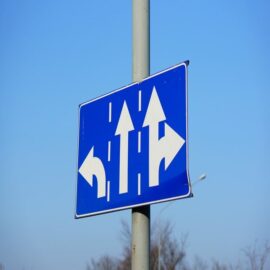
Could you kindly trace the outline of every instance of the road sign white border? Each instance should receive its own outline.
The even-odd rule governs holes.
[[[191,197],[193,196],[192,192],[192,188],[190,180],[189,169],[189,157],[188,152],[189,154],[188,147],[189,149],[188,142],[188,86],[188,69],[189,61],[185,61],[185,62],[175,65],[174,66],[154,74],[149,76],[142,80],[128,85],[110,92],[88,101],[80,104],[79,107],[79,120],[78,124],[80,129],[80,111],[81,107],[88,104],[105,97],[115,93],[121,91],[134,85],[139,84],[149,79],[157,76],[166,72],[177,68],[183,66],[185,66],[186,71],[185,76],[186,76],[185,80],[186,86],[185,88],[186,92],[186,145],[186,169],[188,181],[189,191],[187,194],[179,196],[164,199],[160,200],[156,200],[149,202],[120,207],[89,213],[81,215],[77,214],[77,205],[78,183],[78,156],[77,156],[76,179],[76,192],[75,215],[76,219],[93,216],[114,212],[122,210],[129,209],[146,205],[149,205],[158,203],[165,202]],[[77,153],[79,153],[79,136],[78,134],[77,145]]]

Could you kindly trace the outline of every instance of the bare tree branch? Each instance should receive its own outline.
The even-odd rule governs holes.
[[[105,255],[106,256],[103,256],[99,259],[97,261],[93,259],[91,260],[91,264],[87,264],[86,270],[117,270],[118,264],[117,260],[109,256]]]
[[[240,261],[236,265],[230,264],[224,264],[214,259],[209,265],[204,261],[198,257],[195,257],[191,266],[186,263],[186,255],[188,234],[182,235],[180,239],[176,239],[173,232],[174,232],[173,227],[170,222],[159,222],[152,225],[151,232],[150,266],[150,270],[228,270],[239,270],[243,269],[248,270],[246,266],[242,268]],[[91,260],[91,263],[87,264],[86,270],[127,270],[131,269],[131,230],[129,225],[125,221],[121,221],[121,238],[123,242],[123,248],[122,255],[120,259],[108,256],[103,256],[97,260]],[[247,259],[250,270],[266,270],[265,268],[267,260],[270,255],[270,245],[266,240],[265,244],[259,249],[256,241],[253,245],[243,249],[243,253]],[[0,270],[4,270],[2,265],[0,263]]]
[[[264,270],[265,264],[269,255],[270,255],[270,246],[267,240],[261,250],[261,252],[257,246],[257,242],[256,240],[253,246],[250,246],[242,250],[247,258],[251,268],[251,270]]]

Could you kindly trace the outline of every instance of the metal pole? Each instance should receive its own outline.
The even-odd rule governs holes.
[[[133,81],[140,81],[149,75],[150,71],[150,14],[150,5],[149,0],[133,0],[133,8],[132,6],[133,14]],[[131,262],[132,270],[150,270],[150,206],[143,206],[132,209],[132,257]]]
[[[142,206],[144,207],[133,208],[132,211],[132,249],[131,270],[137,270],[141,269],[144,270],[150,270],[150,206]]]
[[[133,0],[133,81],[139,81],[149,76],[150,72],[150,5],[149,0]]]

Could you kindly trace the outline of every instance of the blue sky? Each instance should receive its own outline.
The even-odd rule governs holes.
[[[122,219],[130,222],[130,210],[74,221],[75,204],[78,124],[78,104],[131,83],[132,36],[131,27],[131,1],[124,0],[110,1],[25,1],[5,0],[0,2],[0,120],[1,124],[0,141],[0,261],[9,269],[85,269],[86,262],[103,254],[121,256],[120,223]],[[152,206],[152,220],[156,221],[162,211],[160,218],[170,220],[174,225],[176,237],[189,232],[189,258],[197,254],[206,259],[216,258],[224,262],[236,261],[241,255],[241,249],[257,240],[262,241],[270,238],[269,192],[270,188],[269,166],[270,110],[269,102],[270,46],[270,4],[267,0],[213,1],[157,1],[151,1],[151,74],[190,59],[189,74],[189,124],[190,174],[193,182],[203,171],[208,174],[207,180],[194,186],[194,198],[174,202],[163,211],[165,204]]]

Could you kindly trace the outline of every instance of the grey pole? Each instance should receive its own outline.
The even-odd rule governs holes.
[[[133,81],[140,81],[149,75],[150,71],[150,8],[149,0],[133,0],[133,8],[132,6],[133,14]],[[150,206],[143,206],[132,209],[132,255],[131,262],[132,270],[150,270]]]
[[[139,81],[149,76],[150,72],[150,5],[149,0],[133,0],[133,81]]]

